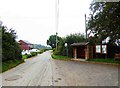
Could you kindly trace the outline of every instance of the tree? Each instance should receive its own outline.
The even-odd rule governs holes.
[[[69,49],[68,54],[69,56],[73,56],[73,49],[70,45],[74,43],[85,42],[86,41],[85,36],[85,35],[78,33],[73,34],[67,35],[65,41],[68,45],[68,51]]]
[[[84,35],[79,33],[74,33],[76,34],[71,34],[66,36],[66,38],[65,42],[69,44],[67,45],[71,45],[72,43],[76,43],[85,41],[85,36]]]
[[[56,35],[51,35],[47,41],[47,45],[49,45],[53,48],[57,47],[56,46]],[[57,36],[57,42],[58,44],[61,39],[61,37]]]
[[[18,43],[17,43],[15,39],[16,39],[16,35],[15,30],[11,29],[9,29],[5,26],[0,25],[2,26],[0,26],[0,31],[2,31],[2,61],[12,60],[17,59],[21,59],[21,50]]]
[[[105,39],[109,37],[110,41],[109,39],[109,43],[114,44],[116,44],[116,41],[119,46],[120,44],[120,35],[119,37],[120,33],[120,11],[119,13],[120,7],[120,2],[92,2],[91,6],[90,7],[91,12],[92,16],[90,18],[88,22],[88,28],[86,28],[92,32],[90,33],[93,33],[95,40],[94,42],[100,43]]]
[[[56,50],[54,54],[61,55],[66,55],[66,50],[65,43],[67,43],[68,50],[69,52],[68,51],[68,56],[71,56],[72,58],[73,54],[73,49],[70,45],[73,43],[83,42],[86,41],[85,36],[79,33],[74,33],[76,34],[71,34],[66,36],[66,37],[61,38],[58,45],[58,49]]]

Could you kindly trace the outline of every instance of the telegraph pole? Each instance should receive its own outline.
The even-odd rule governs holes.
[[[57,51],[57,47],[58,39],[57,40],[58,31],[59,19],[59,0],[56,0],[56,6],[55,4],[56,8],[56,49]]]
[[[86,38],[87,40],[87,32],[86,21],[86,13],[85,16],[85,28]]]

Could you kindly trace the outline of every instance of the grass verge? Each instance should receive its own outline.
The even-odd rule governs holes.
[[[15,67],[20,64],[24,62],[23,60],[8,60],[10,61],[2,62],[2,72],[4,72],[14,67]]]
[[[27,55],[22,55],[22,59],[27,59]]]
[[[22,55],[22,58],[23,60],[26,59],[36,56],[37,56],[38,53],[36,52],[31,52],[31,54],[26,55]]]
[[[58,55],[56,55],[52,54],[52,58],[54,59],[61,60],[71,60],[73,58],[71,57],[64,56]]]
[[[98,58],[96,59],[89,59],[88,62],[100,62],[107,63],[120,64],[120,60],[111,59],[107,58],[106,59]]]

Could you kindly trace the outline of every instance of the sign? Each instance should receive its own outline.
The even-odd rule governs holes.
[[[102,45],[102,53],[105,54],[107,53],[107,46],[106,45]]]
[[[101,53],[101,45],[96,45],[96,53]]]

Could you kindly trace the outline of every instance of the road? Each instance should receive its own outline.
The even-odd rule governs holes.
[[[5,86],[117,86],[118,84],[118,68],[117,66],[109,65],[104,65],[88,63],[71,61],[67,61],[53,60],[51,57],[51,51],[47,51],[42,54],[40,54],[37,56],[33,58],[28,59],[22,64],[16,67],[1,74],[2,76],[2,85]]]

